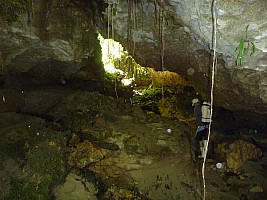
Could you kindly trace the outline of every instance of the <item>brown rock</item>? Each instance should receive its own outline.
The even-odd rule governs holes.
[[[105,157],[106,153],[106,151],[98,147],[95,147],[92,143],[88,141],[84,141],[83,143],[79,143],[76,148],[71,148],[70,150],[69,163],[72,167],[73,166],[80,168],[83,168],[89,165],[90,164],[96,163],[100,161]]]
[[[260,157],[262,155],[262,151],[253,144],[250,143],[242,140],[238,140],[236,141],[230,145],[230,148],[226,155],[226,159],[228,167],[232,169],[237,170],[241,167],[246,160],[256,159]]]

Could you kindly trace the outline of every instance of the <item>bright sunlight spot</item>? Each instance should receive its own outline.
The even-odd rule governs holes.
[[[120,59],[125,53],[122,46],[119,42],[117,42],[112,39],[104,39],[99,33],[98,37],[100,44],[102,48],[102,63],[103,61],[105,71],[113,74],[114,73],[118,73],[123,75],[124,73],[122,70],[118,69],[114,66],[113,61],[116,59]]]
[[[121,82],[124,86],[128,86],[132,83],[133,79],[134,78],[130,78],[128,79],[125,78],[121,80]]]
[[[115,41],[112,39],[105,39],[100,35],[102,34],[98,34],[98,38],[100,42],[100,44],[102,48],[102,61],[104,65],[105,72],[115,75],[119,81],[120,81],[123,86],[131,86],[134,82],[136,87],[138,83],[139,84],[143,83],[149,79],[150,79],[149,71],[151,71],[149,69],[141,66],[135,62],[131,55],[129,55],[127,51],[125,51],[123,47],[120,43]]]

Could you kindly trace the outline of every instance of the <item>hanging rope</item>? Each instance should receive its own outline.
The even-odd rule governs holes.
[[[217,30],[216,8],[216,0],[213,0],[212,3],[211,12],[212,10],[212,23],[213,21],[212,28],[212,48],[213,52],[212,67],[211,89],[210,93],[211,99],[210,97],[211,103],[211,118],[212,120],[213,113],[213,96],[214,88],[215,72],[217,65],[217,58],[216,53],[217,39],[216,41],[217,34],[216,30]],[[211,131],[211,119],[210,121],[208,131],[208,141],[207,146],[205,150],[205,153],[202,168],[203,189],[203,200],[206,200],[206,191],[205,172],[205,167],[207,156],[208,147],[210,139]]]

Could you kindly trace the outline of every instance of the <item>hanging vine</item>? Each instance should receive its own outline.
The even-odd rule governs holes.
[[[162,88],[162,98],[164,98],[164,88],[165,76],[164,59],[165,46],[164,31],[165,26],[164,11],[163,4],[162,0],[161,0],[160,4],[161,4],[159,9],[158,18],[159,35],[160,49],[160,53],[161,69],[163,73]],[[156,8],[155,10],[157,10]],[[157,20],[156,21],[157,23]]]
[[[133,11],[133,0],[128,0],[128,12],[127,27],[127,41],[128,51],[131,55],[132,51],[133,48],[132,47],[132,21],[133,15],[132,17]]]
[[[154,7],[155,21],[156,26],[158,23],[157,24],[158,20],[158,16],[159,18],[157,7],[157,2],[158,1],[154,0]]]
[[[136,19],[137,13],[136,15],[137,11],[137,7],[138,3],[137,5],[137,0],[133,0],[133,8],[134,8],[132,12],[133,16],[133,25],[134,33],[136,32],[137,28],[137,17]],[[135,39],[133,39],[133,49],[132,56],[136,55],[135,54],[135,48],[136,46]],[[133,38],[133,35],[132,36]]]
[[[107,19],[108,17],[107,29],[108,43],[108,58],[110,58],[110,41],[109,43],[110,35],[110,3],[108,2]],[[110,62],[110,59],[109,60]]]

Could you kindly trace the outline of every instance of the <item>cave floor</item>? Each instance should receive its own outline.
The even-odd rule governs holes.
[[[5,112],[0,114],[1,157],[0,174],[0,199],[72,199],[93,199],[134,199],[173,200],[179,199],[196,200],[203,198],[202,161],[195,157],[194,128],[178,121],[163,118],[150,112],[144,113],[139,106],[131,105],[124,100],[102,95],[97,92],[75,91],[62,91],[58,92],[50,89],[42,92],[42,100],[50,99],[50,104],[38,104],[39,111],[34,108],[40,99],[40,92],[29,91],[26,99],[30,100],[25,107],[32,112]],[[215,167],[218,160],[208,157],[205,167],[206,200],[223,199],[229,199],[234,200],[247,197],[249,199],[266,199],[267,185],[267,156],[265,151],[260,160],[246,162],[241,173],[234,173],[229,171],[225,165],[221,170]]]

